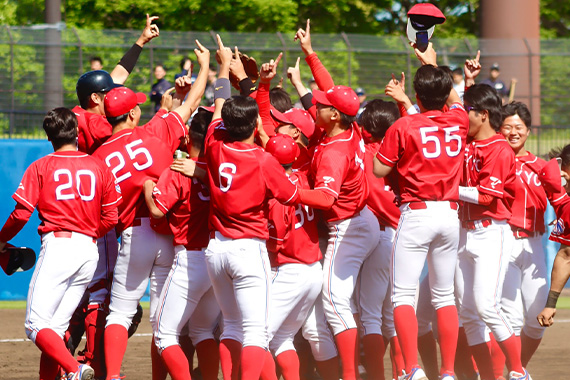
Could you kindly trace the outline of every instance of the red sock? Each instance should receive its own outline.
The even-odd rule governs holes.
[[[190,338],[186,335],[184,335],[179,337],[179,343],[185,355],[190,366],[194,365],[193,364],[193,360],[195,349]],[[219,358],[219,351],[217,355]]]
[[[422,367],[428,378],[438,378],[439,374],[439,368],[437,354],[437,343],[433,335],[432,331],[427,332],[429,333],[417,337],[417,343],[418,351],[420,355],[422,363]]]
[[[120,371],[123,358],[126,351],[128,336],[128,332],[126,328],[117,324],[112,324],[105,328],[104,338],[105,354],[105,359],[107,371],[107,380],[120,376]]]
[[[356,357],[357,347],[357,328],[346,330],[336,335],[335,338],[342,364],[342,375],[343,380],[354,380],[358,378]]]
[[[52,359],[63,368],[67,373],[76,372],[78,369],[79,364],[67,349],[63,340],[54,330],[48,328],[44,328],[37,333],[35,343],[38,348]]]
[[[40,365],[39,370],[40,380],[54,380],[59,372],[60,368],[57,362],[48,355],[46,353],[42,352],[40,360]]]
[[[161,359],[164,363],[170,375],[173,380],[191,380],[189,363],[183,351],[179,345],[175,345],[167,347],[167,348],[162,351]]]
[[[256,346],[247,346],[242,348],[241,357],[241,380],[259,380],[266,361],[266,351],[264,348]],[[274,367],[274,361],[273,363],[273,369]],[[275,377],[275,374],[272,375]],[[268,373],[265,374],[269,375]]]
[[[166,367],[164,362],[161,358],[153,336],[151,343],[151,350],[150,348],[151,356],[152,380],[166,380],[168,373],[167,367]]]
[[[524,373],[521,362],[521,344],[520,339],[513,334],[507,339],[498,343],[498,344],[505,355],[506,356],[507,364],[509,371],[514,371],[520,373]]]
[[[395,326],[402,352],[405,364],[405,372],[409,374],[414,367],[418,366],[417,349],[417,342],[418,330],[417,321],[414,309],[411,305],[402,305],[394,308],[394,318]]]
[[[379,334],[369,334],[364,336],[362,341],[366,363],[366,368],[369,378],[374,379],[384,380],[384,371],[383,358],[385,351],[384,338]]]
[[[239,376],[239,371],[240,367],[242,346],[240,342],[230,339],[224,339],[220,341],[219,350],[220,362],[224,380],[238,380]]]
[[[198,343],[196,347],[196,351],[198,359],[198,364],[201,371],[202,378],[205,380],[218,380],[219,362],[219,350],[217,342],[213,339],[208,339]]]
[[[85,356],[89,365],[94,369],[96,378],[101,377],[104,372],[104,365],[103,336],[105,329],[105,325],[106,313],[98,308],[98,304],[96,309],[89,309],[84,322],[85,326],[86,345]]]
[[[528,363],[539,346],[541,342],[541,338],[535,339],[528,337],[523,331],[520,336],[521,342],[521,363],[523,367],[527,367]]]
[[[450,373],[454,373],[455,354],[457,346],[459,324],[457,310],[454,305],[440,308],[436,311],[438,323],[438,332],[440,351],[442,364],[441,367],[441,375],[445,372]]]
[[[275,361],[272,355],[269,351],[265,351],[265,358],[263,367],[261,372],[260,379],[261,380],[277,380],[276,368]]]
[[[482,343],[474,346],[470,346],[470,350],[476,362],[478,367],[481,380],[493,380],[495,379],[493,371],[491,357],[489,347],[486,343]]]
[[[340,369],[339,364],[338,357],[336,357],[323,361],[315,361],[315,365],[319,373],[323,380],[339,380],[339,371]]]
[[[405,365],[398,337],[396,336],[390,340],[390,349],[391,359],[393,363],[393,369],[394,379],[396,379],[402,375],[402,371],[405,371]]]
[[[471,351],[468,345],[466,335],[463,327],[458,329],[458,337],[456,353],[455,360],[455,367],[454,369],[457,376],[461,376],[469,378],[474,376],[478,371],[474,368],[475,364],[474,360],[472,356]]]
[[[277,363],[279,366],[283,376],[284,380],[300,380],[300,367],[299,358],[295,350],[288,350],[279,354],[276,358]]]
[[[503,375],[506,359],[506,358],[496,340],[493,334],[490,334],[490,347],[492,363],[493,370],[495,379],[500,379]]]

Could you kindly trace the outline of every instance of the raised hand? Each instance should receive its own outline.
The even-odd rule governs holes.
[[[302,83],[299,64],[300,64],[300,57],[298,57],[296,61],[296,63],[294,67],[289,67],[287,71],[287,75],[293,86],[295,86]]]
[[[277,72],[277,67],[283,55],[281,52],[275,60],[271,59],[269,63],[265,63],[261,66],[260,75],[260,81],[263,83],[269,83],[275,76]]]
[[[159,30],[158,25],[151,23],[159,18],[158,16],[149,16],[149,14],[146,14],[146,24],[137,42],[138,45],[143,46],[150,41],[155,38],[159,36]]]
[[[422,65],[426,65],[430,64],[434,66],[437,66],[437,54],[433,47],[433,45],[430,41],[427,48],[424,52],[422,52],[414,45],[416,44],[413,45],[416,56],[419,60]]]
[[[313,53],[313,52],[310,33],[310,19],[307,19],[306,25],[306,29],[299,28],[295,35],[294,40],[294,41],[299,40],[300,42],[301,47],[306,56],[308,56]]]
[[[248,77],[240,57],[239,59],[239,51],[237,47],[235,45],[235,49],[232,60],[231,60],[229,68],[231,73],[240,81]]]
[[[481,71],[482,66],[481,65],[479,61],[480,57],[480,50],[478,50],[477,54],[475,59],[467,59],[464,66],[465,80],[473,80],[478,76]]]
[[[232,58],[233,55],[231,49],[224,46],[223,42],[220,37],[218,33],[216,36],[218,45],[218,49],[216,53],[216,59],[220,65],[229,68]]]
[[[167,90],[162,96],[160,109],[163,109],[169,112],[172,110],[173,104],[173,99],[171,93],[175,90],[175,86]]]
[[[205,47],[197,40],[195,40],[197,47],[194,51],[196,55],[197,59],[198,62],[201,68],[204,69],[209,67],[210,58],[210,54],[209,50]]]

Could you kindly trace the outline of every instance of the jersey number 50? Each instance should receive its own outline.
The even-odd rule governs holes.
[[[136,161],[132,164],[136,170],[141,171],[152,166],[153,162],[152,156],[151,156],[149,151],[144,147],[140,147],[136,149],[132,149],[137,146],[143,143],[142,138],[125,145],[125,148],[130,159],[134,162],[136,156],[143,155],[146,162],[142,163],[142,164]],[[118,177],[118,172],[124,168],[125,164],[124,155],[117,151],[108,155],[105,160],[106,164],[110,168],[118,183],[119,183],[133,175],[128,171]],[[112,169],[111,160],[115,158],[118,160],[118,164]]]
[[[440,137],[434,133],[440,131],[436,125],[431,127],[423,127],[419,129],[421,136],[421,140],[423,145],[422,152],[424,156],[429,159],[439,157],[441,154],[441,144]],[[459,131],[459,126],[455,126],[451,127],[443,128],[445,135],[445,151],[448,157],[456,157],[461,151],[462,145],[461,136],[453,133]]]

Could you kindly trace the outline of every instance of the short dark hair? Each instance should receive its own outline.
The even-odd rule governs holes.
[[[205,138],[208,126],[211,123],[213,114],[209,112],[202,108],[198,108],[197,112],[192,118],[190,125],[189,131],[191,139],[192,146],[200,151],[203,147]]]
[[[335,109],[340,115],[340,121],[342,125],[346,128],[350,127],[351,124],[356,121],[356,114],[355,116],[351,116],[344,113],[335,108]]]
[[[112,127],[114,127],[122,122],[126,121],[130,112],[130,111],[126,113],[115,117],[107,117],[107,120]]]
[[[101,57],[97,56],[92,56],[90,59],[90,63],[93,63],[91,62],[97,61],[101,63],[102,66],[103,62],[103,61]]]
[[[525,103],[519,102],[514,101],[504,106],[503,107],[503,121],[508,117],[518,115],[522,121],[523,121],[527,128],[531,128],[531,114],[528,108]]]
[[[285,112],[292,108],[293,108],[291,99],[289,94],[283,89],[278,87],[275,87],[270,90],[269,94],[270,98],[270,103],[280,112]]]
[[[221,115],[228,134],[229,138],[235,141],[240,141],[249,138],[254,132],[257,125],[257,119],[259,115],[259,111],[255,99],[238,95],[235,95],[226,100],[222,108]]]
[[[360,125],[376,139],[379,140],[383,138],[387,130],[400,116],[398,107],[395,103],[382,100],[383,99],[375,99],[367,103],[360,117]]]
[[[49,140],[52,144],[55,150],[56,150],[65,145],[70,144],[75,144],[77,140],[77,129],[78,123],[77,118],[71,110],[63,107],[59,107],[48,112],[43,121],[43,128]]]
[[[473,111],[487,111],[489,115],[489,121],[491,126],[497,131],[499,131],[503,121],[502,102],[501,98],[494,88],[486,84],[475,84],[466,91],[464,95],[464,105],[473,107]]]
[[[426,110],[441,110],[445,104],[448,98],[453,85],[451,74],[449,68],[445,69],[431,65],[422,65],[417,71],[414,77],[413,84],[416,95],[418,99]]]
[[[558,158],[558,157],[562,159],[561,164],[562,167],[566,167],[570,166],[570,143],[562,148],[556,148],[551,150],[548,155],[550,159],[554,158]]]
[[[180,68],[182,69],[184,68],[184,64],[188,61],[192,62],[190,58],[187,56],[186,56],[182,58],[180,62]]]
[[[80,98],[79,97],[80,107],[86,110],[90,107],[91,94],[87,95],[89,96],[84,96]],[[102,101],[103,101],[106,94],[106,92],[93,92],[98,95],[101,100]]]

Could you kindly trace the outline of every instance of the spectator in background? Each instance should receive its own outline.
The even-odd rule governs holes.
[[[103,68],[103,62],[101,57],[97,56],[94,56],[90,58],[90,65],[91,71],[96,70],[102,70]]]
[[[160,109],[160,105],[163,94],[170,88],[172,87],[172,84],[165,79],[166,75],[166,71],[163,65],[159,64],[155,66],[154,75],[157,81],[152,85],[150,99],[155,103],[154,112],[156,112]]]
[[[363,112],[364,108],[368,102],[366,100],[367,96],[364,89],[362,87],[358,87],[355,91],[357,95],[360,102],[360,106],[359,110],[357,114],[357,118]]]
[[[315,80],[312,76],[308,83],[309,91],[312,92],[315,90],[319,90],[318,85],[317,85]]]
[[[500,74],[500,68],[498,63],[494,63],[490,68],[490,74],[488,78],[484,79],[481,83],[486,84],[494,88],[499,94],[503,98],[509,95],[509,90],[504,82],[499,78]]]
[[[196,77],[192,72],[194,66],[192,61],[189,57],[185,56],[180,62],[180,66],[181,72],[176,74],[174,79],[176,80],[178,78],[190,74],[190,75],[192,79],[192,83],[195,81]]]
[[[461,99],[462,101],[465,89],[465,83],[463,75],[463,71],[461,67],[458,67],[452,70],[453,85],[453,88],[457,93]]]
[[[212,105],[214,101],[215,83],[217,79],[217,69],[216,65],[212,64],[209,65],[208,83],[207,83],[204,95],[204,103],[207,105]]]

